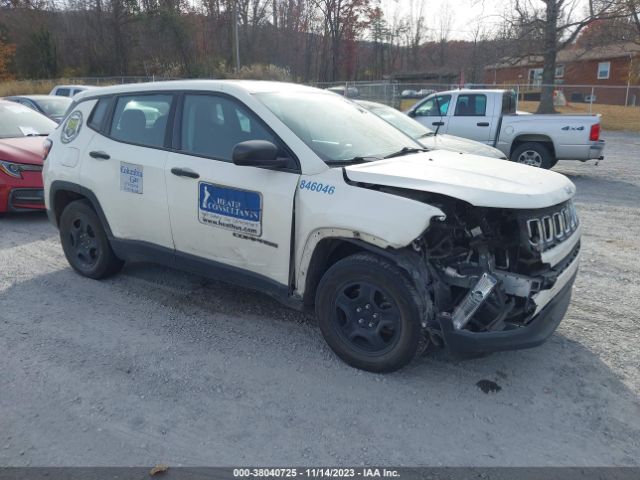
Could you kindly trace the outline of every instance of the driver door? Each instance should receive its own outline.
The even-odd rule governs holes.
[[[438,133],[445,133],[447,128],[447,114],[451,100],[451,95],[434,95],[425,100],[412,110],[412,115],[415,120],[432,130],[438,129]]]
[[[294,197],[300,173],[292,159],[291,168],[272,169],[235,165],[232,161],[233,147],[238,143],[249,140],[267,140],[285,149],[281,142],[263,123],[257,116],[237,100],[225,95],[192,93],[184,95],[179,113],[180,131],[179,150],[169,154],[165,172],[171,225],[178,262],[198,261],[195,257],[212,261],[237,270],[249,271],[282,285],[288,285]]]

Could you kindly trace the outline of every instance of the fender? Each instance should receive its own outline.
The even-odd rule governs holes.
[[[47,215],[52,224],[59,229],[58,222],[55,212],[56,208],[55,201],[56,194],[60,191],[68,191],[73,192],[87,199],[92,205],[99,217],[104,227],[108,237],[111,241],[114,238],[110,227],[100,203],[94,193],[85,187],[75,183],[57,180],[52,182],[49,191],[49,206],[47,209]]]
[[[297,271],[295,297],[303,300],[306,295],[315,295],[314,291],[306,292],[309,284],[318,273],[323,275],[324,271],[316,271],[324,268],[324,262],[314,260],[314,256],[320,243],[325,240],[338,240],[353,245],[359,249],[371,252],[382,257],[386,258],[403,270],[411,280],[420,294],[423,311],[421,322],[424,328],[432,320],[433,306],[429,286],[432,276],[422,257],[410,247],[394,248],[388,243],[381,239],[372,235],[355,231],[335,228],[324,228],[317,230],[309,237],[305,246],[301,261],[301,266]]]

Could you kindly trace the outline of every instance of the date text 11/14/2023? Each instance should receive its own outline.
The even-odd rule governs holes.
[[[240,468],[232,470],[234,478],[399,478],[400,474],[397,470],[385,468],[250,468]]]

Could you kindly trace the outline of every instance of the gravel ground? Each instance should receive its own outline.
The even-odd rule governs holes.
[[[356,371],[340,362],[325,345],[311,317],[290,310],[259,294],[151,265],[130,265],[117,277],[101,282],[81,278],[67,266],[55,230],[41,214],[4,216],[0,224],[0,466],[47,465],[151,465],[160,462],[172,465],[332,465],[339,464],[489,466],[640,465],[640,288],[640,136],[636,134],[608,134],[607,158],[599,166],[562,161],[555,169],[567,175],[578,185],[577,201],[584,228],[582,268],[568,315],[548,343],[533,350],[503,353],[476,360],[454,361],[443,355],[422,356],[400,372],[383,376]],[[491,379],[502,389],[485,395],[475,383]]]

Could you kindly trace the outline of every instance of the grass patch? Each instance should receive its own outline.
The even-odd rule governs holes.
[[[592,104],[592,114],[601,114],[601,124],[603,129],[608,130],[623,130],[636,132],[640,132],[640,107],[627,107],[614,105]],[[589,104],[579,103],[573,103],[564,107],[555,107],[561,114],[573,114],[578,115],[585,114],[589,114]],[[535,113],[538,106],[538,102],[526,101],[522,101],[517,104],[519,110]]]
[[[0,97],[15,95],[40,94],[48,94],[56,84],[61,83],[55,80],[17,80],[13,81],[0,82]]]

